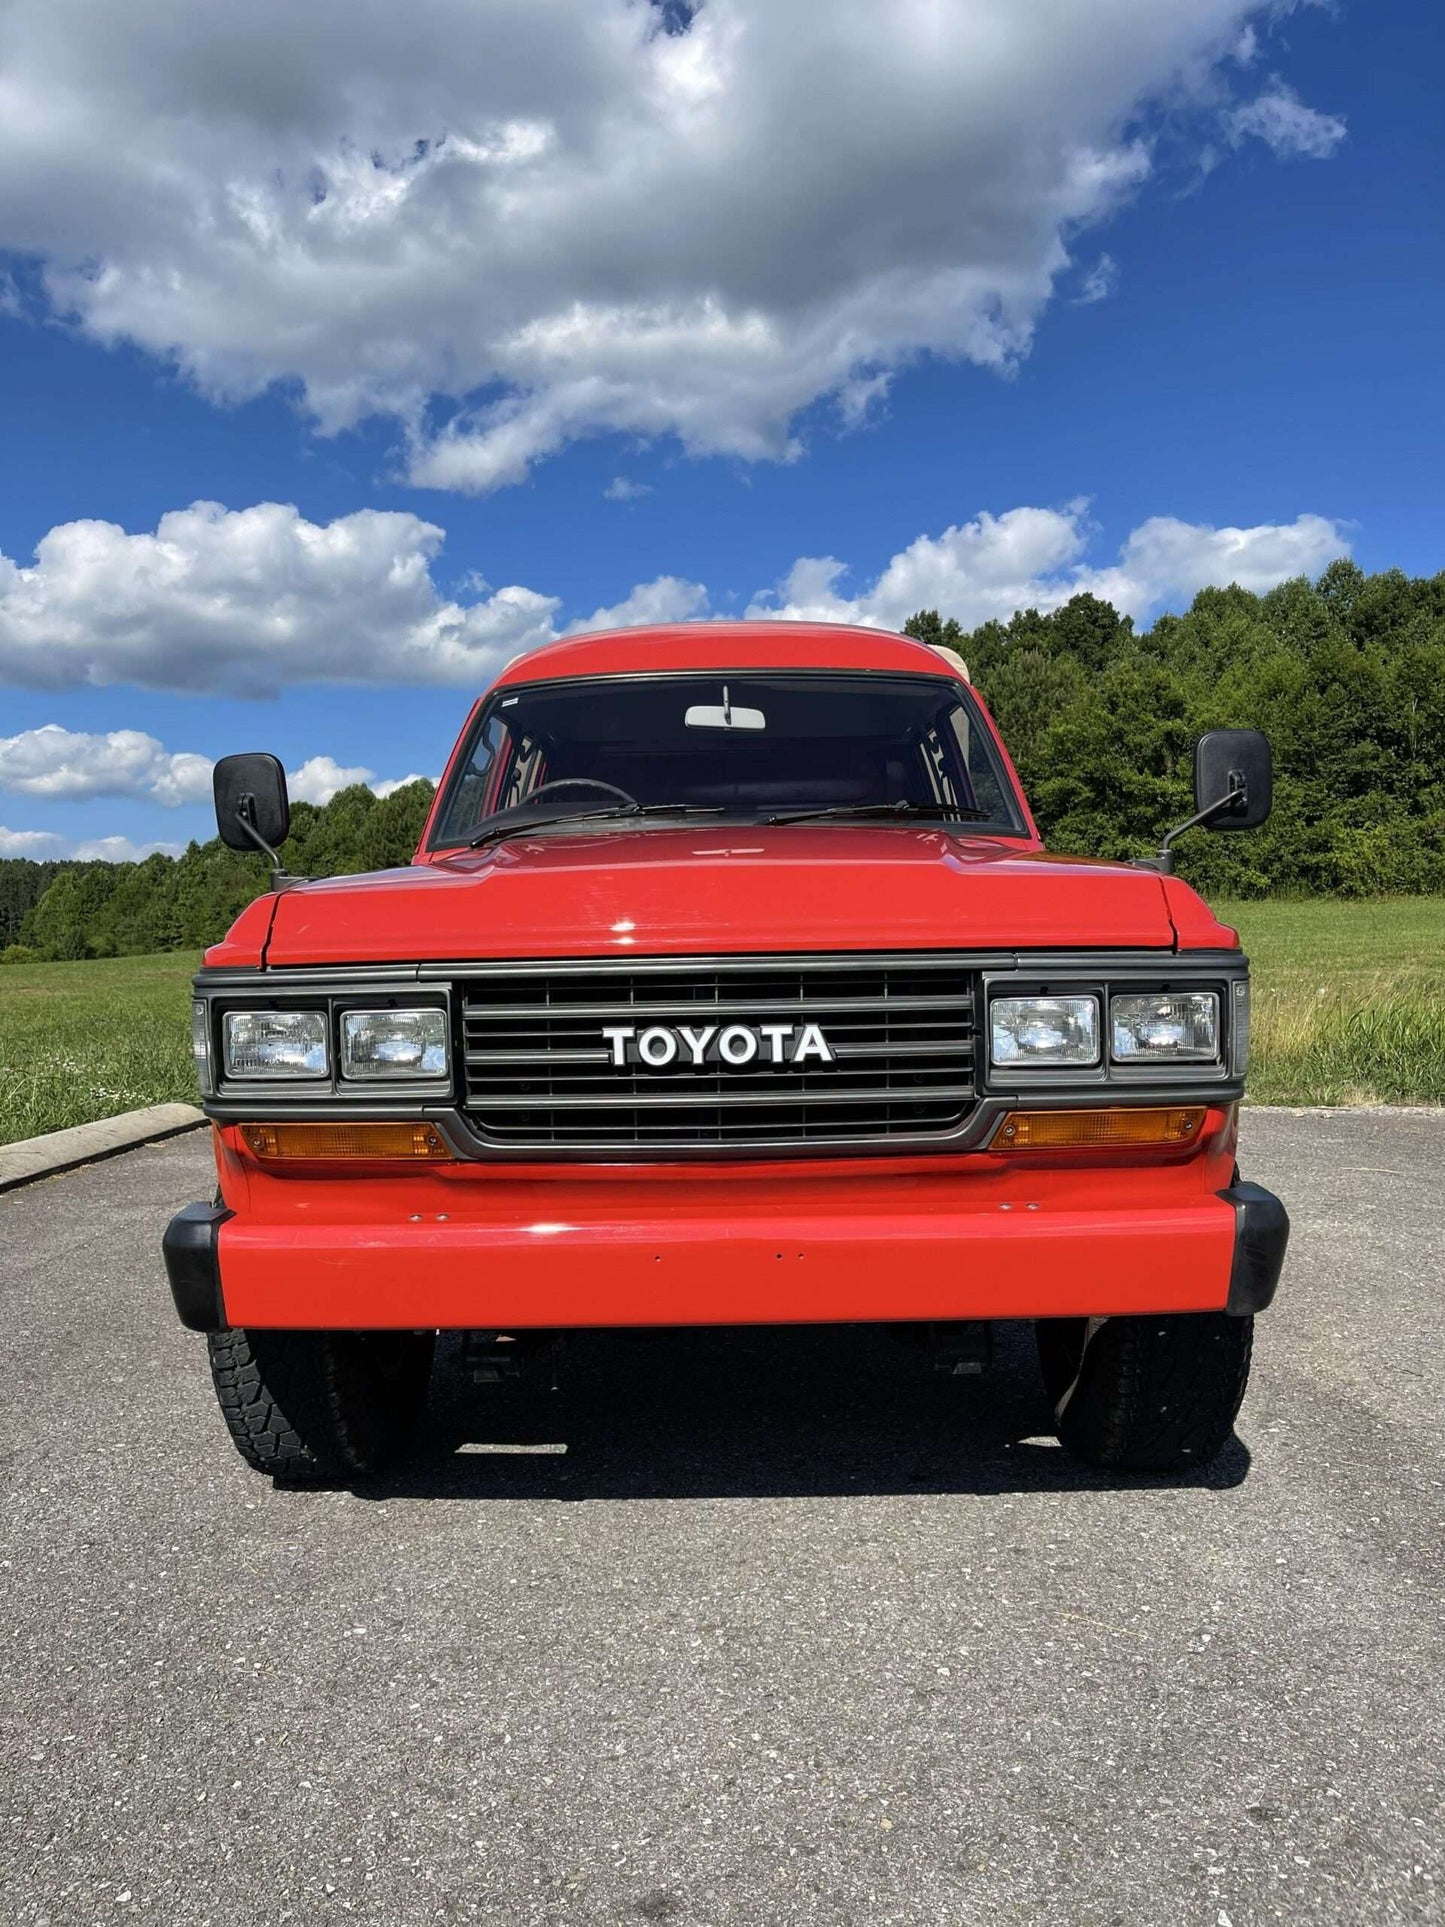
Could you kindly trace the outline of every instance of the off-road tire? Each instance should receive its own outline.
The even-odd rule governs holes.
[[[207,1338],[211,1370],[221,1412],[236,1448],[252,1468],[288,1481],[338,1482],[376,1472],[397,1456],[424,1409],[435,1343],[433,1333],[233,1330]]]
[[[1208,1465],[1227,1443],[1247,1385],[1254,1320],[1210,1313],[1036,1321],[1040,1362],[1059,1440],[1073,1455],[1093,1465],[1127,1471],[1176,1471]]]

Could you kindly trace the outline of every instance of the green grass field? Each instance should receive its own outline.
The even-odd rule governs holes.
[[[1236,925],[1251,960],[1254,986],[1250,1094],[1254,1102],[1281,1104],[1445,1103],[1445,900],[1440,897],[1369,902],[1256,902],[1213,906],[1223,919]]]
[[[143,957],[0,967],[0,1144],[164,1101],[197,1101],[189,1034],[189,981],[200,959],[192,952]]]
[[[1226,921],[1237,924],[1254,966],[1254,1036],[1250,1084],[1253,1101],[1278,1104],[1445,1103],[1445,898],[1375,902],[1251,903],[1215,906]],[[198,960],[193,954],[170,954],[138,958],[0,967],[0,1144],[157,1102],[195,1097],[188,1033],[188,982]]]

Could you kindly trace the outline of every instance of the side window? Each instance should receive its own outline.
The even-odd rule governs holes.
[[[946,744],[936,727],[929,727],[919,739],[918,747],[930,795],[934,801],[947,805],[970,807],[972,798],[966,793],[960,794],[959,770],[950,744]]]
[[[469,838],[487,816],[526,799],[546,778],[546,758],[541,742],[520,732],[515,734],[502,714],[495,713],[488,718],[473,747],[438,838],[441,843],[459,843]]]
[[[952,709],[950,717],[951,732],[972,793],[972,806],[987,812],[990,821],[1008,822],[1013,814],[1008,795],[995,771],[982,731],[975,727],[966,706],[959,704]]]
[[[479,735],[461,777],[440,834],[445,841],[461,840],[473,833],[484,816],[495,806],[490,800],[490,794],[509,758],[511,734],[501,717],[492,715]]]

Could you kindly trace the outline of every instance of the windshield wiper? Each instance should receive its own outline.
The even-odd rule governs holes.
[[[768,816],[763,821],[769,826],[812,820],[831,819],[866,819],[871,817],[917,815],[932,819],[980,821],[989,820],[991,812],[948,804],[924,804],[904,799],[889,803],[839,805],[786,812]]]
[[[470,841],[468,847],[474,849],[521,832],[563,824],[626,820],[661,816],[680,817],[723,814],[726,805],[635,804],[601,805],[595,808],[580,810],[530,811],[524,803],[496,813]]]

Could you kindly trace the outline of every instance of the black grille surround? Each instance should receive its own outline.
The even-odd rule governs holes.
[[[976,972],[959,958],[927,954],[893,956],[679,958],[523,966],[455,981],[462,1106],[468,1126],[483,1143],[500,1151],[629,1157],[674,1151],[821,1151],[858,1145],[916,1144],[956,1138],[976,1108]],[[659,1070],[615,1062],[606,1027],[818,1025],[836,1061],[773,1064],[765,1059],[740,1066],[680,1061]]]

